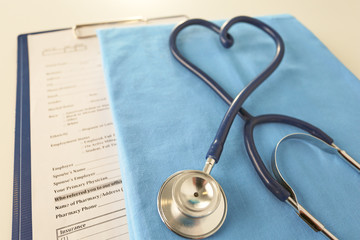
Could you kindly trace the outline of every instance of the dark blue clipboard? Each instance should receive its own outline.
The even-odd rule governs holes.
[[[31,149],[30,126],[30,111],[29,62],[28,35],[39,34],[56,31],[67,30],[65,29],[57,29],[48,31],[18,35],[17,68],[17,79],[16,102],[15,136],[14,147],[14,169],[13,192],[13,207],[12,230],[12,240],[28,239],[32,239],[32,219],[31,174]]]
[[[27,239],[25,240],[32,239],[32,213],[31,180],[31,149],[30,126],[30,118],[29,69],[28,35],[40,34],[57,31],[67,30],[71,28],[65,28],[61,29],[57,29],[18,35],[17,68],[17,79],[16,102],[15,136],[14,146],[14,171],[13,194],[13,208],[12,231],[12,239],[14,240]],[[170,16],[147,19],[140,17],[131,18],[119,21],[117,22],[123,23],[128,21],[133,22],[139,22],[159,20],[170,18],[189,18],[185,15],[176,15],[174,16]],[[75,35],[78,37],[77,29],[82,27],[91,26],[95,26],[101,24],[109,24],[113,22],[106,22],[102,23],[95,23],[91,24],[75,25],[73,29]]]

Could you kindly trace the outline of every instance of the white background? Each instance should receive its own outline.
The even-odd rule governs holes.
[[[191,17],[211,19],[227,19],[238,15],[259,16],[277,14],[292,14],[316,35],[356,76],[360,79],[360,30],[359,26],[360,20],[360,0],[305,0],[301,1],[285,0],[254,0],[250,1],[240,0],[178,0],[174,1],[148,0],[37,0],[30,1],[22,0],[14,0],[10,1],[0,0],[0,27],[1,31],[0,50],[0,109],[1,113],[0,122],[0,151],[1,155],[0,164],[0,182],[1,186],[0,209],[1,216],[0,221],[0,239],[11,239],[12,203],[13,166],[15,112],[16,74],[17,35],[23,33],[69,27],[75,24],[94,22],[108,20],[115,20],[133,16],[152,17],[185,14]]]

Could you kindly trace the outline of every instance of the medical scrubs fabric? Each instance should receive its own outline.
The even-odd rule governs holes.
[[[119,156],[124,187],[128,221],[131,239],[183,239],[163,225],[157,210],[157,194],[164,181],[175,172],[187,169],[203,169],[208,148],[228,107],[211,89],[174,59],[169,48],[169,37],[175,25],[157,25],[102,30],[98,32],[102,52],[103,64],[117,136]],[[360,82],[311,32],[291,15],[259,17],[278,32],[285,42],[285,56],[279,67],[246,101],[243,107],[253,115],[274,113],[292,116],[308,122],[318,127],[332,137],[337,145],[343,148],[360,162]],[[228,211],[224,226],[208,239],[326,239],[322,234],[316,233],[298,217],[289,205],[280,201],[265,188],[250,161],[244,146],[243,133],[244,121],[237,117],[231,129],[220,160],[211,173],[225,191],[228,202]],[[360,239],[360,175],[343,160],[302,141],[292,140],[284,144],[284,152],[279,160],[282,173],[297,194],[299,202],[335,235],[341,239]],[[270,37],[253,26],[243,23],[232,26],[230,32],[236,41],[230,49],[224,49],[215,33],[201,26],[193,26],[185,29],[178,36],[177,45],[183,55],[210,75],[234,97],[270,63],[275,53],[275,45]],[[265,124],[256,127],[254,135],[259,152],[270,172],[272,153],[277,142],[284,136],[302,130],[282,124]],[[225,21],[215,21],[219,26]]]

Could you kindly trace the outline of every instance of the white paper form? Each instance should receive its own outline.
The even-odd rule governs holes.
[[[33,230],[33,239],[60,240],[129,239],[122,185],[114,130],[101,63],[100,49],[97,38],[92,38],[79,40],[74,38],[70,30],[61,31],[28,36],[30,84],[31,131],[32,216]]]

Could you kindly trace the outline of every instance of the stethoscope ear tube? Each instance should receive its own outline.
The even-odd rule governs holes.
[[[278,199],[285,202],[292,193],[282,185],[270,174],[262,160],[257,150],[254,140],[253,133],[255,126],[266,123],[280,123],[298,127],[303,130],[320,139],[324,142],[329,145],[333,145],[333,139],[325,133],[320,129],[308,123],[301,120],[295,118],[282,115],[274,114],[267,114],[269,115],[264,115],[253,117],[248,121],[245,122],[244,129],[244,140],[246,149],[256,171],[264,184]]]
[[[279,150],[283,143],[291,139],[304,140],[309,143],[318,147],[324,151],[336,154],[348,161],[348,159],[341,154],[338,147],[333,144],[329,144],[321,139],[309,134],[303,133],[294,133],[286,136],[281,139],[277,144],[274,150],[271,164],[274,175],[278,182],[291,193],[290,194],[289,198],[286,200],[289,205],[292,206],[300,218],[310,226],[313,230],[317,232],[321,232],[330,239],[335,240],[337,239],[330,231],[326,229],[324,225],[311,214],[299,203],[295,192],[285,179],[281,173],[278,164],[278,154]]]

